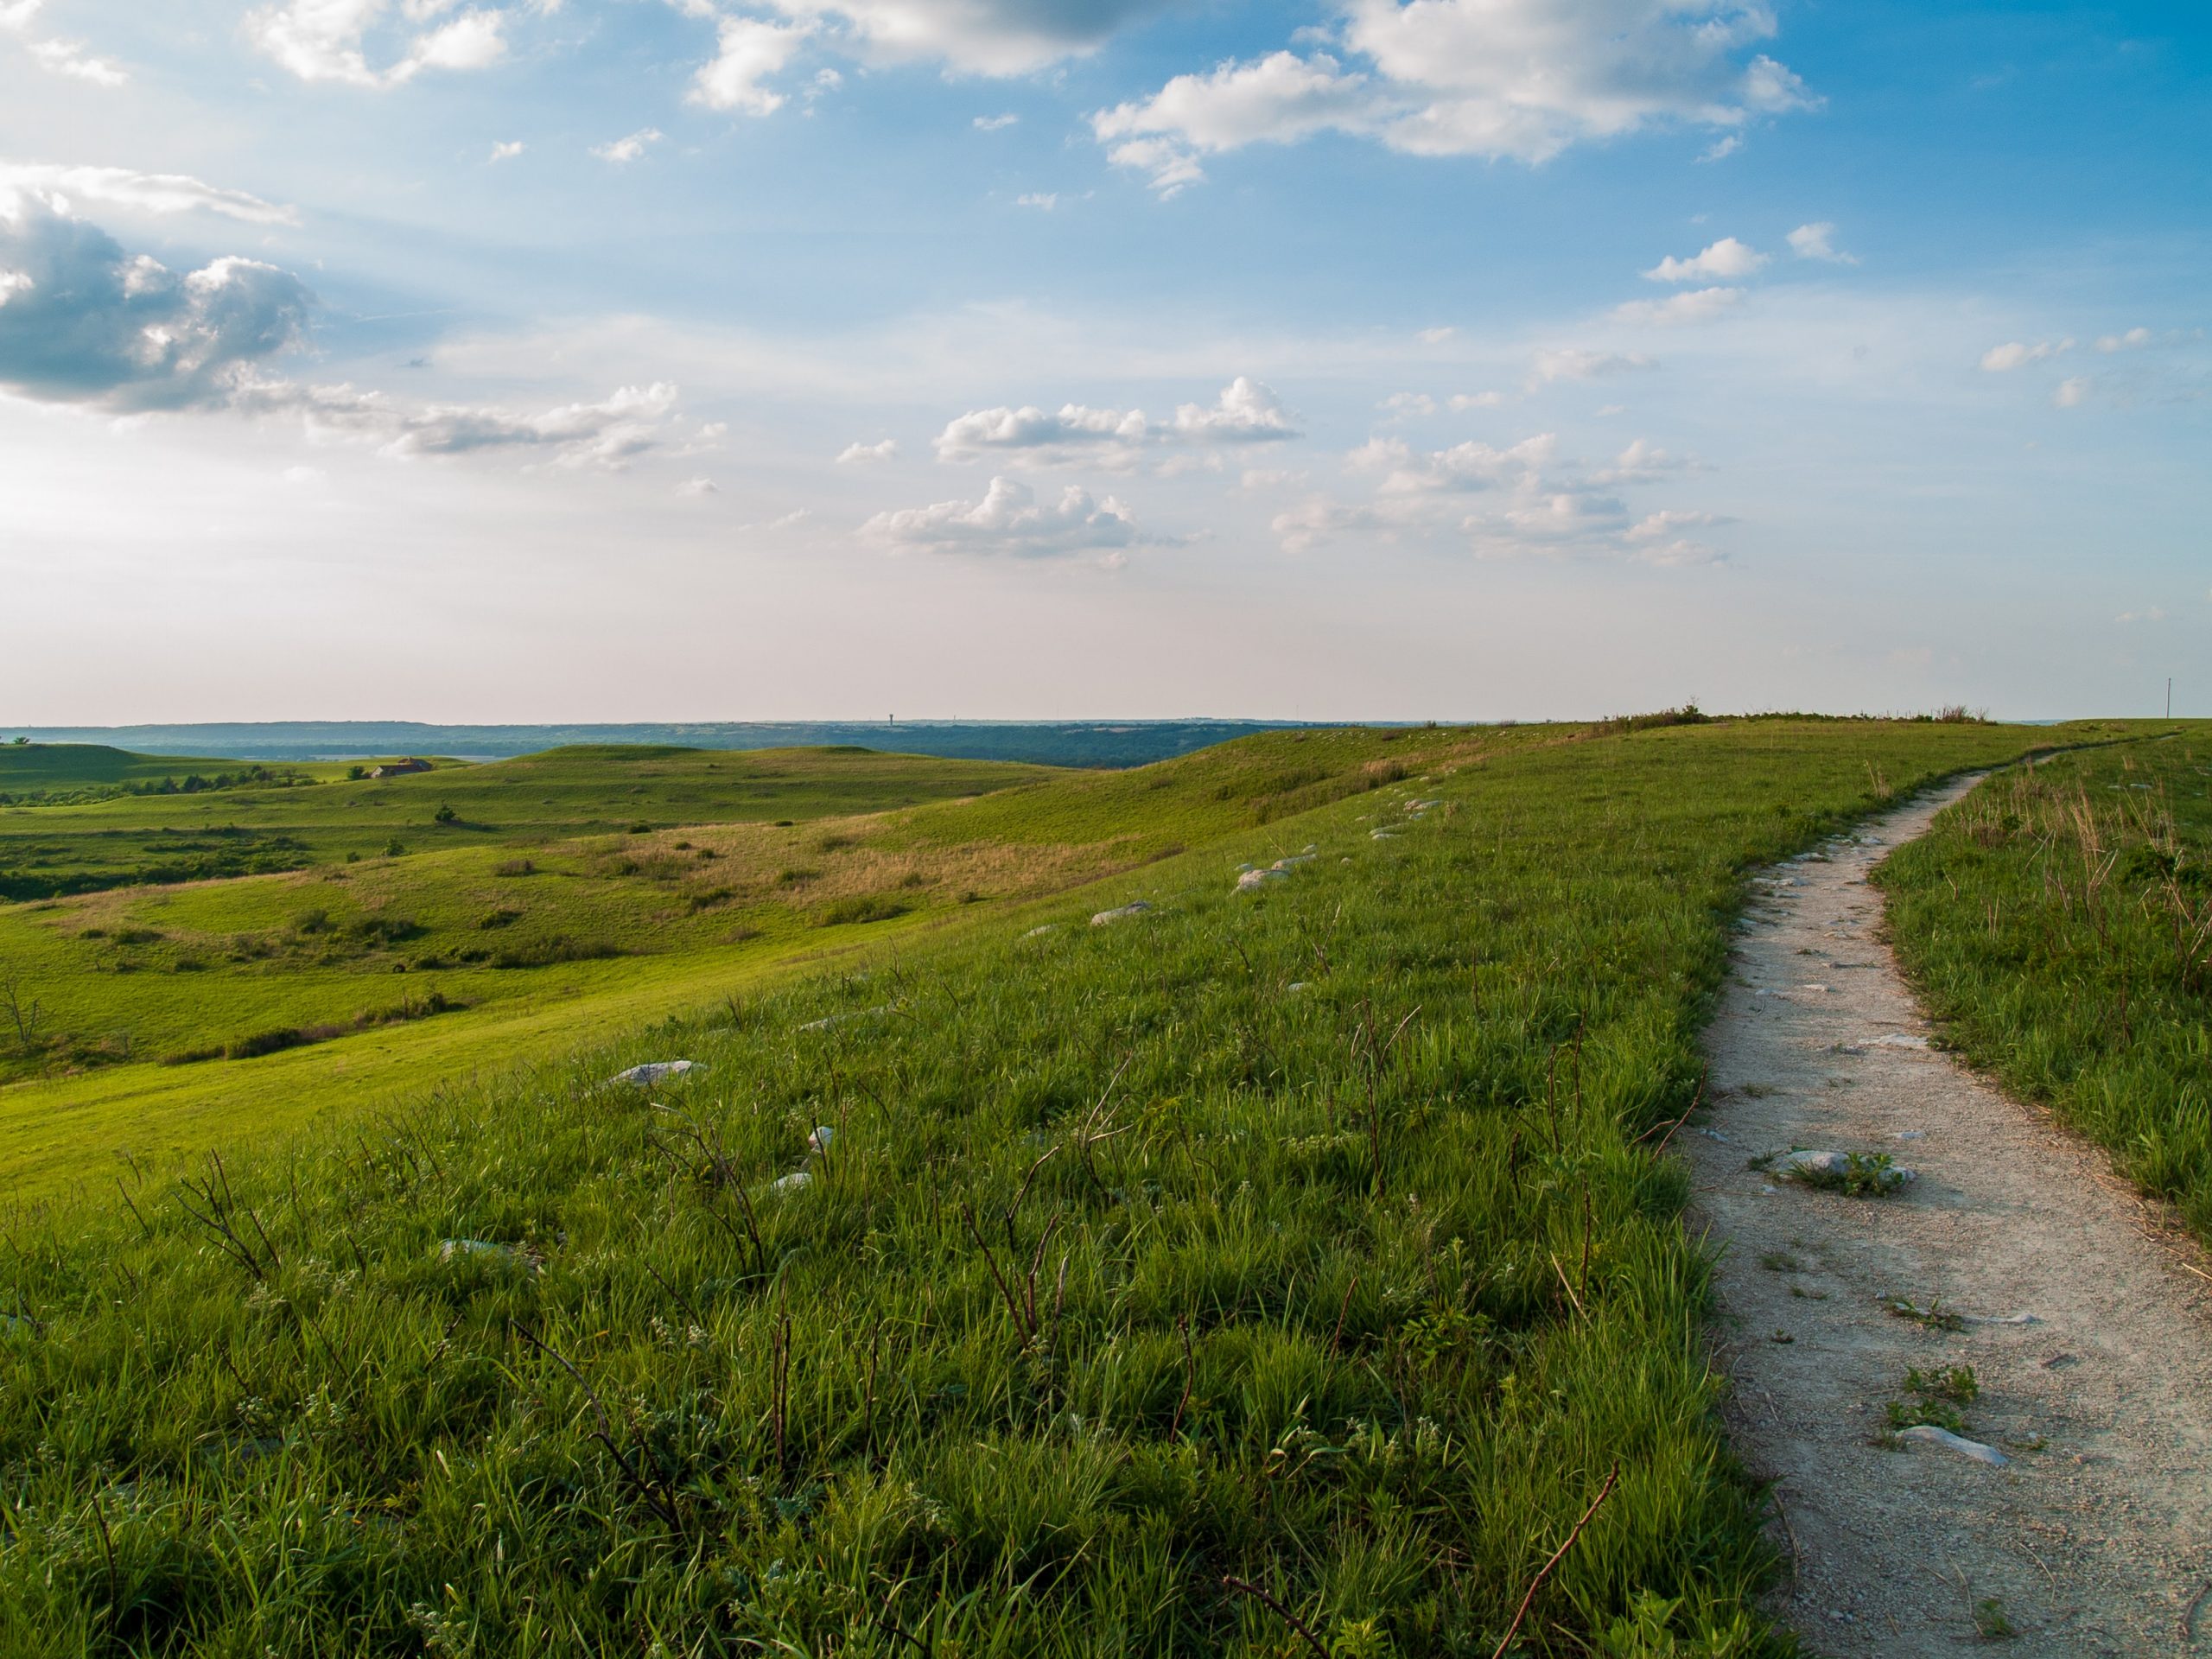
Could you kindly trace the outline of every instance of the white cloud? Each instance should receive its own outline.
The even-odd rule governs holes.
[[[885,61],[938,60],[962,73],[995,76],[1022,74],[1095,49],[1126,22],[1165,8],[1166,0],[768,0],[774,9],[806,24],[836,22],[867,57]]]
[[[2118,624],[2127,625],[2147,622],[2155,623],[2166,620],[2168,613],[2164,607],[2152,606],[2140,610],[2124,612],[2117,615],[2114,620]]]
[[[1434,398],[1427,394],[1408,391],[1401,391],[1389,395],[1376,405],[1379,410],[1396,418],[1410,418],[1434,415],[1439,407]]]
[[[0,162],[0,197],[28,192],[58,193],[74,202],[92,202],[158,213],[202,210],[254,224],[296,225],[299,218],[294,209],[272,204],[244,192],[222,188],[184,175],[150,174],[119,168]]]
[[[848,465],[870,464],[894,459],[899,453],[899,446],[895,439],[887,437],[872,445],[855,442],[851,443],[836,457],[838,463]]]
[[[713,480],[701,476],[690,479],[677,486],[676,493],[680,498],[698,499],[720,493],[719,487]]]
[[[2063,409],[2075,407],[2086,401],[2091,390],[2091,382],[2085,377],[2074,377],[2064,380],[2055,389],[2052,400],[2055,406]]]
[[[1125,507],[1111,496],[1097,500],[1079,486],[1069,486],[1054,504],[1039,505],[1033,490],[1016,480],[995,476],[980,502],[950,501],[876,514],[861,526],[861,535],[896,549],[1044,556],[1124,548],[1151,541]]]
[[[129,411],[223,405],[255,365],[298,344],[315,298],[296,277],[270,264],[239,257],[220,257],[188,274],[175,273],[145,254],[131,255],[102,229],[66,212],[59,197],[0,191],[0,270],[11,276],[0,312],[0,384],[41,401],[92,404]]]
[[[392,22],[392,0],[286,0],[248,15],[244,23],[248,37],[257,48],[302,81],[327,81],[372,89],[385,89],[405,83],[426,68],[462,72],[485,68],[505,56],[509,10],[471,9],[432,28],[419,28],[451,9],[451,0],[401,0],[399,22]],[[371,64],[368,46],[372,35],[385,46],[389,61],[380,68]],[[540,10],[554,9],[539,0]]]
[[[43,0],[0,0],[0,30],[21,32],[26,29],[43,4]]]
[[[1635,301],[1617,306],[1611,315],[1616,321],[1630,324],[1669,327],[1709,321],[1731,312],[1743,302],[1745,291],[1738,288],[1716,286],[1679,293],[1662,301]]]
[[[1986,372],[2008,372],[2025,365],[2049,359],[2071,349],[2075,342],[2070,338],[2058,341],[2041,341],[2031,346],[2019,341],[2008,342],[1989,348],[1980,360],[1980,368]]]
[[[1047,212],[1055,210],[1062,199],[1058,193],[1029,193],[1016,197],[1016,205]]]
[[[1732,236],[1714,242],[1688,259],[1668,256],[1659,264],[1642,273],[1646,280],[1675,283],[1713,278],[1735,279],[1752,275],[1768,263],[1770,256],[1758,252]]]
[[[987,132],[1003,130],[1019,124],[1020,118],[1017,113],[1008,112],[993,116],[980,116],[974,118],[972,124],[976,130]]]
[[[1729,133],[1715,140],[1694,158],[1700,163],[1713,163],[1726,158],[1741,149],[1745,142],[1741,133]]]
[[[1506,401],[1504,393],[1492,390],[1474,393],[1453,393],[1447,400],[1446,407],[1452,412],[1463,412],[1475,409],[1500,407]]]
[[[1375,439],[1351,452],[1346,462],[1356,470],[1380,473],[1379,493],[1387,495],[1440,492],[1477,492],[1515,485],[1535,487],[1542,468],[1557,460],[1559,446],[1555,435],[1540,433],[1503,449],[1471,440],[1439,451],[1418,451],[1402,439]]]
[[[662,142],[664,136],[657,129],[646,128],[619,139],[592,147],[590,154],[613,164],[626,165],[642,157],[651,145]]]
[[[2095,342],[2095,349],[2101,353],[2110,354],[2149,346],[2154,338],[2147,327],[2136,327],[2123,334],[2102,335]]]
[[[1654,370],[1658,366],[1655,360],[1639,353],[1621,353],[1569,348],[1538,351],[1532,362],[1532,379],[1541,384],[1563,379],[1586,380]]]
[[[493,162],[512,159],[524,154],[526,145],[521,141],[496,142],[492,145],[488,158]]]
[[[1711,527],[1733,522],[1725,517],[1700,510],[1663,509],[1649,512],[1624,532],[1624,540],[1633,543],[1655,543],[1676,541],[1683,530]]]
[[[784,70],[812,30],[812,24],[780,25],[749,17],[723,17],[718,23],[718,54],[696,73],[690,100],[709,108],[766,117],[785,104],[786,97],[761,85],[763,81]]]
[[[1457,336],[1458,329],[1452,326],[1440,326],[1420,330],[1417,336],[1421,343],[1433,346],[1446,344]]]
[[[1154,422],[1140,410],[1096,409],[1070,403],[1053,414],[1034,406],[998,408],[969,412],[950,422],[935,442],[941,461],[970,461],[997,454],[1033,465],[1062,465],[1081,461],[1122,468],[1136,464],[1149,452],[1167,446],[1242,444],[1287,440],[1302,435],[1270,387],[1241,376],[1224,388],[1212,405],[1182,404],[1169,421]]]
[[[1822,221],[1802,225],[1788,233],[1787,243],[1797,257],[1835,263],[1856,264],[1859,261],[1856,257],[1834,248],[1833,239],[1836,226],[1833,222]]]
[[[499,451],[543,451],[561,467],[620,470],[633,458],[661,447],[676,411],[677,388],[664,383],[621,388],[601,403],[565,404],[533,415],[488,405],[437,404],[412,408],[397,404],[378,392],[359,391],[350,385],[317,386],[285,382],[243,385],[231,399],[232,406],[248,415],[297,418],[315,435],[365,438],[378,444],[382,454],[397,457],[448,457]]]
[[[130,76],[112,61],[89,54],[83,42],[54,39],[25,43],[30,56],[48,72],[77,79],[106,88],[120,87],[127,83]]]
[[[1580,141],[1618,137],[1662,123],[1738,129],[1757,116],[1810,107],[1818,102],[1787,67],[1750,48],[1777,33],[1774,14],[1761,0],[1344,0],[1330,50],[1283,51],[1173,78],[1150,98],[1096,112],[1092,129],[1116,162],[1147,171],[1165,194],[1198,181],[1200,158],[1257,143],[1292,143],[1325,130],[1376,138],[1395,149],[1421,155],[1471,155],[1541,162]]]

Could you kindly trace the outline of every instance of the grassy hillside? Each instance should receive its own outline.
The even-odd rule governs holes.
[[[1678,1224],[1682,1175],[1655,1149],[1696,1096],[1697,1039],[1747,873],[1937,772],[2004,760],[2062,734],[2000,728],[1772,721],[1615,734],[1429,733],[1344,753],[1369,790],[1278,817],[1305,782],[1292,753],[1234,753],[1153,785],[1184,837],[1214,809],[1248,825],[1065,898],[889,938],[828,972],[768,982],[600,1052],[506,1053],[507,1069],[286,1144],[236,1144],[186,1185],[127,1170],[115,1199],[16,1222],[0,1272],[0,1624],[24,1653],[1278,1655],[1319,1645],[1338,1655],[1491,1654],[1544,1565],[1598,1505],[1517,1628],[1522,1652],[1722,1656],[1783,1650],[1749,1608],[1766,1563],[1717,1432],[1700,1326],[1704,1267]],[[1027,846],[1059,845],[1058,797],[1039,790],[1029,813],[999,799],[931,811],[1040,826]],[[705,1068],[645,1091],[606,1084],[618,1065],[683,1057]],[[1140,810],[1110,791],[1092,804],[1106,828],[1149,846]],[[1236,891],[1237,865],[1301,857],[1281,879]],[[907,819],[886,837],[943,846],[950,829]],[[1141,899],[1151,909],[1095,926],[1090,913]]]
[[[1899,851],[1881,870],[1893,931],[1908,970],[1952,1043],[1971,1060],[2108,1147],[2123,1173],[2177,1206],[2200,1235],[2212,1238],[2212,724],[2194,722],[2176,737],[2067,755],[1994,777],[1938,819],[1930,836]]]
[[[365,1073],[385,1088],[426,1084],[452,1065],[564,1032],[570,1044],[634,1018],[643,999],[701,1001],[777,963],[836,950],[855,931],[912,929],[974,908],[1030,898],[1146,862],[1314,802],[1388,785],[1421,759],[1556,739],[1527,728],[1511,734],[1285,733],[1136,774],[1071,774],[830,753],[761,756],[771,775],[746,784],[784,807],[896,791],[899,796],[1000,778],[1025,781],[997,796],[851,817],[553,839],[512,825],[480,839],[473,822],[435,828],[424,851],[332,862],[299,873],[105,892],[0,909],[0,990],[35,1012],[29,1039],[1,1045],[0,1154],[27,1192],[105,1169],[118,1149],[153,1157],[204,1144],[231,1125],[288,1123],[359,1093]],[[561,828],[637,803],[641,780],[664,785],[659,806],[713,804],[690,798],[701,766],[727,767],[728,756],[569,753],[457,775],[445,796],[509,789],[518,777]],[[383,785],[327,792],[319,823],[343,834],[342,806],[391,798]]]
[[[345,767],[289,763],[268,764],[198,757],[147,755],[97,744],[0,742],[0,804],[44,802],[56,798],[99,799],[133,789],[158,789],[167,782],[181,790],[189,779],[194,790],[252,784],[271,786],[344,775]]]
[[[522,849],[584,834],[734,821],[799,821],[972,794],[1048,774],[1044,768],[840,749],[721,752],[674,748],[590,747],[381,779],[347,779],[348,766],[287,768],[314,785],[236,785],[212,792],[118,795],[72,804],[34,804],[0,810],[0,899],[34,899],[130,885],[257,874],[359,858],[465,847]],[[235,775],[240,763],[208,763]]]

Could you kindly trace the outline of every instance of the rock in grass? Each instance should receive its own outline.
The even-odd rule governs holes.
[[[1090,918],[1090,925],[1095,927],[1105,925],[1150,913],[1154,907],[1147,901],[1137,900],[1127,905],[1095,913]]]
[[[768,1192],[773,1194],[783,1195],[798,1191],[810,1184],[813,1179],[811,1172],[803,1168],[785,1175],[769,1184]]]
[[[1236,892],[1250,892],[1259,890],[1270,882],[1285,879],[1288,872],[1278,869],[1252,869],[1240,875],[1236,885]]]
[[[2005,1467],[2010,1461],[2001,1452],[1986,1444],[1968,1440],[1935,1425],[1919,1424],[1898,1431],[1899,1440],[1919,1441],[1939,1446],[1979,1462],[1995,1467]]]
[[[1056,931],[1058,924],[1046,923],[1033,928],[1020,937],[1025,939],[1032,939],[1049,934]]]
[[[704,1069],[696,1063],[687,1058],[670,1061],[644,1063],[627,1069],[609,1080],[611,1084],[625,1084],[639,1088],[648,1087],[671,1077],[679,1077],[695,1069]]]

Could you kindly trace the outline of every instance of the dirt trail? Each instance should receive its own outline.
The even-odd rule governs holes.
[[[1734,980],[1709,1037],[1711,1104],[1683,1135],[1694,1173],[1698,1219],[1726,1249],[1718,1281],[1720,1357],[1734,1384],[1730,1412],[1737,1445],[1755,1474],[1775,1480],[1792,1573],[1773,1609],[1820,1654],[1945,1656],[1980,1645],[1976,1605],[1994,1601],[2018,1638],[2003,1645],[2017,1655],[2212,1655],[2212,1282],[2204,1257],[2107,1171],[2103,1155],[1925,1046],[1929,1029],[1894,967],[1868,871],[1970,785],[1959,782],[1772,874],[1738,938]],[[1936,1443],[1884,1446],[1886,1402],[1905,1395],[1906,1369],[1972,1364],[1982,1392],[1962,1408],[1968,1434],[2010,1459],[1993,1467]],[[1920,1179],[1886,1200],[1821,1192],[1746,1166],[1751,1158],[1798,1147],[1890,1153]],[[1891,1298],[1961,1318],[1949,1331],[1885,1311]]]

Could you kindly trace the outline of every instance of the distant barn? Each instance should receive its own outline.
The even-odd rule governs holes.
[[[430,762],[419,758],[410,757],[400,760],[382,764],[369,769],[365,775],[370,779],[380,779],[432,771]]]

